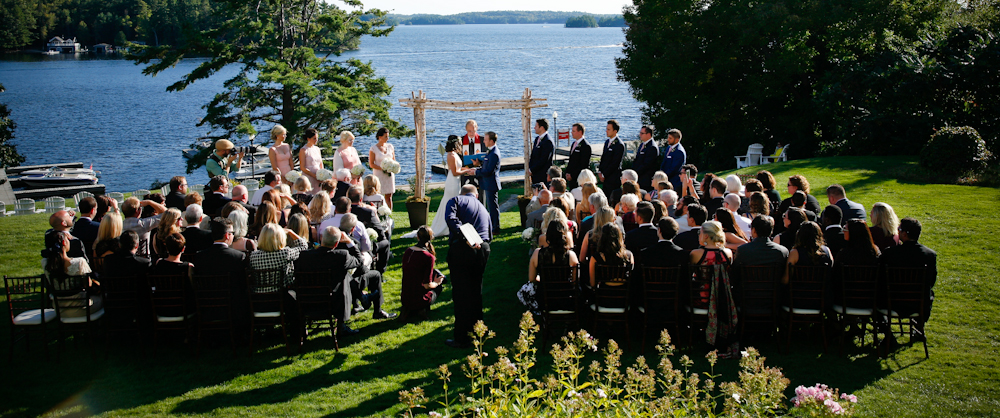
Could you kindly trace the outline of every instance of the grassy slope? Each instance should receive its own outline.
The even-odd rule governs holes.
[[[424,384],[431,396],[441,393],[432,371],[439,363],[459,364],[465,353],[442,346],[442,341],[451,336],[451,291],[447,290],[427,321],[417,325],[375,321],[359,316],[351,326],[363,330],[359,337],[342,339],[340,353],[333,352],[331,339],[324,334],[310,339],[306,355],[285,358],[276,338],[268,341],[274,346],[248,359],[242,350],[238,359],[231,359],[228,349],[208,350],[197,360],[179,344],[151,359],[127,345],[112,349],[108,356],[89,357],[85,345],[69,346],[60,365],[30,357],[4,368],[7,390],[0,391],[0,415],[17,415],[101,413],[109,415],[233,415],[382,416],[400,412],[396,391]],[[997,230],[1000,224],[991,211],[1000,200],[997,189],[918,184],[895,180],[903,171],[914,170],[912,161],[896,158],[824,158],[789,162],[768,167],[779,179],[797,173],[807,176],[819,196],[830,183],[839,182],[847,188],[850,198],[869,207],[878,200],[890,203],[901,217],[914,216],[925,224],[923,243],[939,251],[939,276],[934,312],[929,327],[931,360],[924,360],[921,346],[906,347],[888,359],[879,361],[866,350],[855,349],[840,357],[834,345],[824,354],[817,338],[795,342],[790,353],[779,353],[775,344],[763,338],[752,342],[768,357],[768,363],[782,368],[794,385],[823,382],[860,395],[863,416],[960,416],[993,415],[998,411],[997,309],[998,287],[992,272],[1000,263],[995,239],[983,238],[982,233]],[[527,246],[520,241],[517,213],[502,214],[503,233],[495,243],[484,285],[486,321],[498,334],[492,345],[509,345],[514,339],[521,310],[513,293],[525,280]],[[42,231],[46,228],[44,214],[30,217],[0,218],[0,274],[38,274]],[[398,309],[399,261],[395,258],[387,271],[387,309]],[[717,370],[725,381],[735,379],[735,365],[726,361]],[[438,240],[439,266],[448,274],[444,260],[448,243]],[[408,223],[404,212],[394,214],[400,234]],[[638,354],[640,331],[633,328],[633,356]],[[394,253],[400,255],[409,241],[394,240]],[[0,331],[0,344],[7,345],[7,331]],[[66,370],[76,370],[73,378],[59,377]],[[690,350],[695,359],[702,357],[703,349]],[[15,353],[25,355],[21,345]],[[454,383],[466,385],[461,377]]]

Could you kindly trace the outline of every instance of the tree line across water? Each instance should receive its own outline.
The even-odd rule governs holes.
[[[554,11],[488,11],[486,12],[472,12],[449,15],[425,14],[401,15],[391,14],[387,15],[386,20],[388,24],[397,25],[443,25],[466,24],[565,24],[569,27],[569,21],[584,18],[595,23],[594,27],[614,26],[619,27],[625,26],[623,15],[601,14],[591,14],[574,11],[570,12]]]

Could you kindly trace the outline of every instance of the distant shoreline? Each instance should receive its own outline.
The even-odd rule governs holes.
[[[592,19],[601,27],[622,27],[626,26],[623,16],[619,14],[597,14],[575,11],[564,12],[548,11],[488,11],[486,12],[471,12],[447,15],[429,14],[412,14],[408,15],[396,14],[389,14],[385,16],[387,25],[412,26],[437,25],[492,24],[565,24],[569,19],[584,17]]]

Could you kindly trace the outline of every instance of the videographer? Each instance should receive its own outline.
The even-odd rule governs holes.
[[[231,173],[237,171],[241,168],[242,161],[245,154],[244,150],[240,149],[238,153],[234,153],[234,144],[230,141],[225,139],[221,139],[215,142],[215,151],[209,155],[206,165],[207,172],[210,178],[221,175],[228,178]]]

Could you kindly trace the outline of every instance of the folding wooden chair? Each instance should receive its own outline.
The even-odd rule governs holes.
[[[150,286],[153,326],[153,351],[154,357],[158,348],[160,335],[166,332],[180,332],[185,337],[189,335],[191,327],[194,323],[195,313],[191,293],[191,285],[189,277],[185,275],[151,275],[147,277]]]
[[[87,336],[93,354],[93,342],[90,336],[96,332],[95,323],[104,316],[103,300],[100,294],[90,285],[92,277],[89,275],[46,277],[46,287],[53,301],[59,323],[59,348],[57,352],[57,362],[61,355],[61,351],[66,334]]]
[[[612,266],[598,264],[595,269],[595,285],[594,292],[595,298],[594,302],[590,307],[595,314],[595,329],[598,322],[605,322],[611,325],[618,323],[623,324],[626,332],[626,344],[629,349],[630,343],[628,317],[629,287],[629,279],[631,275],[631,266]]]
[[[252,270],[248,282],[248,291],[251,314],[251,331],[249,349],[249,355],[253,356],[253,348],[254,330],[261,328],[271,328],[275,326],[280,326],[286,349],[286,355],[291,355],[288,338],[288,332],[286,322],[286,307],[284,301],[287,291],[284,285],[285,273],[285,268]]]
[[[792,334],[795,324],[806,324],[811,323],[820,325],[823,338],[824,353],[827,347],[827,338],[825,328],[826,290],[831,266],[800,266],[790,265],[789,270],[789,281],[788,285],[789,303],[781,307],[787,316],[787,342],[786,347],[790,347]]]
[[[880,272],[879,266],[843,266],[839,268],[840,287],[839,298],[834,303],[832,309],[839,323],[840,339],[840,354],[843,354],[844,341],[847,334],[845,328],[855,324],[860,325],[862,332],[861,338],[863,343],[869,324],[872,330],[874,346],[878,347],[877,310],[878,279]]]
[[[650,325],[661,326],[672,326],[675,332],[679,324],[681,291],[680,283],[689,270],[681,267],[643,267],[642,272],[643,276],[643,305],[638,307],[639,312],[643,313],[644,323],[642,350],[646,347],[646,338],[649,333]]]
[[[778,305],[778,286],[785,268],[784,263],[773,265],[764,265],[754,266],[742,265],[736,267],[734,277],[738,277],[738,284],[735,283],[740,324],[740,331],[741,339],[744,335],[747,323],[760,323],[768,326],[768,336],[773,335],[777,327],[777,321],[779,316]]]
[[[887,267],[885,270],[886,306],[878,309],[888,325],[888,332],[895,336],[908,336],[912,343],[915,333],[919,333],[924,347],[925,358],[929,358],[924,322],[927,317],[927,303],[929,299],[927,282],[929,273],[928,269],[923,267],[915,268],[901,268]],[[899,332],[892,330],[893,326],[899,326]]]
[[[335,349],[339,352],[339,345],[337,333],[337,322],[334,314],[336,306],[333,293],[334,281],[333,272],[328,270],[321,272],[296,272],[295,277],[294,290],[296,294],[296,300],[304,322],[307,328],[310,323],[314,323],[313,331],[322,329],[322,322],[327,321],[327,328],[334,340]],[[305,334],[301,338],[305,341]]]
[[[13,358],[14,346],[20,338],[24,337],[26,354],[32,352],[30,344],[31,336],[39,333],[42,337],[42,344],[43,356],[47,357],[46,340],[46,328],[49,323],[57,320],[57,315],[55,309],[49,308],[44,286],[44,275],[24,277],[10,277],[5,275],[4,279],[7,303],[10,315],[10,331],[8,364],[12,364]]]
[[[233,355],[237,356],[232,304],[232,279],[230,275],[215,275],[211,276],[195,276],[193,280],[194,297],[196,306],[197,346],[196,356],[200,356],[204,336],[206,332],[228,332]]]
[[[547,345],[547,338],[553,324],[558,323],[569,324],[573,326],[579,326],[579,291],[578,276],[579,266],[544,266],[538,268],[537,271],[540,281],[536,283],[537,297],[541,312],[541,324],[543,335],[543,345]]]

